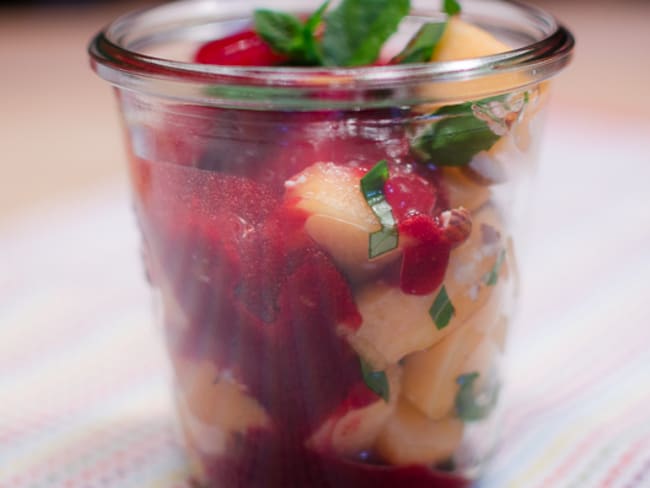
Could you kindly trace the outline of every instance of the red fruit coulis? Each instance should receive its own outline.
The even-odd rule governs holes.
[[[391,206],[395,218],[398,224],[398,230],[403,249],[403,254],[399,274],[399,286],[403,292],[416,295],[424,295],[433,292],[442,282],[447,268],[451,247],[445,238],[435,216],[439,211],[443,202],[438,200],[438,186],[435,178],[428,179],[413,171],[405,171],[403,166],[392,165],[391,175],[384,187],[384,193],[387,201]]]

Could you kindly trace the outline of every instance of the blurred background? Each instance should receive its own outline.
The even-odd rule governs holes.
[[[149,1],[6,1],[0,2],[0,487],[72,486],[181,487],[184,465],[171,428],[166,376],[159,374],[165,363],[158,335],[150,326],[148,296],[137,255],[137,234],[129,209],[126,167],[118,118],[110,87],[89,69],[86,44],[99,29],[124,11],[155,4]],[[516,330],[511,349],[513,370],[505,435],[510,441],[496,460],[483,488],[650,487],[650,318],[647,303],[650,280],[650,0],[528,0],[554,13],[574,34],[578,42],[574,62],[555,80],[531,217],[532,231],[524,254],[521,326]]]

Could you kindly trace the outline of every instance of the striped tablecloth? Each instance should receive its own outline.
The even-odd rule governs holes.
[[[520,321],[510,344],[508,388],[503,398],[506,405],[502,447],[481,484],[482,488],[603,487],[650,487],[650,157],[650,124],[624,118],[616,119],[556,110],[549,119],[530,232],[523,267],[524,292]],[[169,374],[159,336],[149,314],[149,297],[138,260],[138,242],[125,188],[111,188],[100,194],[44,210],[3,230],[0,236],[0,488],[83,487],[185,487],[185,463],[173,429],[171,403],[168,393]]]

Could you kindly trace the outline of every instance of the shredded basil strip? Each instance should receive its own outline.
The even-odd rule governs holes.
[[[368,388],[382,398],[387,403],[389,402],[390,392],[389,384],[385,372],[381,371],[373,371],[371,367],[367,362],[360,358],[361,369],[364,382]]]
[[[433,114],[437,118],[427,128],[414,139],[412,146],[415,155],[424,162],[431,162],[440,166],[460,166],[468,164],[477,153],[489,149],[499,140],[500,136],[494,133],[486,122],[476,117],[472,107],[479,104],[488,102],[481,101],[443,107]]]
[[[445,286],[443,285],[429,310],[429,314],[434,322],[438,330],[441,330],[447,326],[455,313],[455,309],[447,293]]]
[[[455,399],[455,410],[458,417],[464,421],[479,421],[487,417],[496,406],[500,390],[499,386],[496,382],[487,387],[482,391],[475,391],[475,382],[481,375],[477,372],[472,372],[458,377],[456,381],[460,387]]]
[[[389,172],[386,160],[381,160],[362,178],[360,184],[362,193],[367,203],[379,221],[381,229],[370,234],[368,255],[370,259],[380,256],[398,247],[399,239],[396,222],[392,212],[392,208],[385,198],[384,190],[384,186],[389,177]]]

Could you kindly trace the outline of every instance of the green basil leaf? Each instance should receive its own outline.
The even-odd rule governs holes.
[[[429,310],[429,314],[438,330],[441,330],[447,326],[455,313],[455,309],[448,296],[445,286],[443,285]]]
[[[443,10],[447,15],[451,16],[459,14],[461,11],[461,7],[457,0],[444,0],[443,5]]]
[[[330,4],[330,0],[326,0],[307,20],[303,29],[303,38],[304,56],[306,64],[319,65],[323,65],[322,53],[316,37],[316,31],[323,19],[324,13]]]
[[[389,402],[390,394],[390,390],[388,380],[384,371],[373,371],[370,365],[361,358],[360,359],[362,375],[364,382],[368,388],[374,392],[383,399],[387,403]]]
[[[400,22],[408,13],[410,9],[410,0],[343,0],[339,6],[325,16],[326,27],[322,42],[323,62],[325,66],[350,66],[369,65],[376,61],[380,53],[381,48],[384,43],[397,29]]]
[[[496,406],[500,389],[498,384],[494,383],[484,391],[475,391],[475,382],[481,375],[477,372],[472,372],[458,377],[457,382],[460,387],[455,399],[455,407],[456,415],[465,422],[479,421],[487,417]]]
[[[384,186],[389,177],[389,172],[386,160],[381,160],[369,171],[361,179],[360,184],[362,193],[367,203],[378,219],[381,226],[380,230],[369,235],[369,250],[368,255],[370,259],[377,257],[398,247],[399,239],[397,225],[390,204],[386,201],[384,191]]]
[[[497,285],[499,273],[505,259],[506,254],[506,250],[501,250],[493,267],[484,277],[484,281],[487,286],[493,286]]]
[[[389,229],[384,228],[371,234],[370,233],[369,244],[369,258],[371,259],[382,255],[396,248],[397,248],[399,240],[397,230],[393,228]]]
[[[256,33],[277,53],[290,56],[298,54],[303,50],[303,23],[296,17],[289,14],[263,9],[259,9],[254,12],[254,24]]]
[[[409,42],[405,48],[398,55],[393,58],[392,62],[402,64],[413,63],[430,62],[433,52],[444,32],[446,27],[446,21],[439,23],[427,23],[423,25]]]
[[[492,130],[487,122],[475,116],[475,107],[479,108],[495,100],[491,98],[472,103],[468,103],[443,107],[434,113],[439,119],[435,121],[412,141],[412,148],[415,155],[424,162],[431,163],[440,166],[460,166],[468,164],[477,153],[491,148],[501,137]]]

